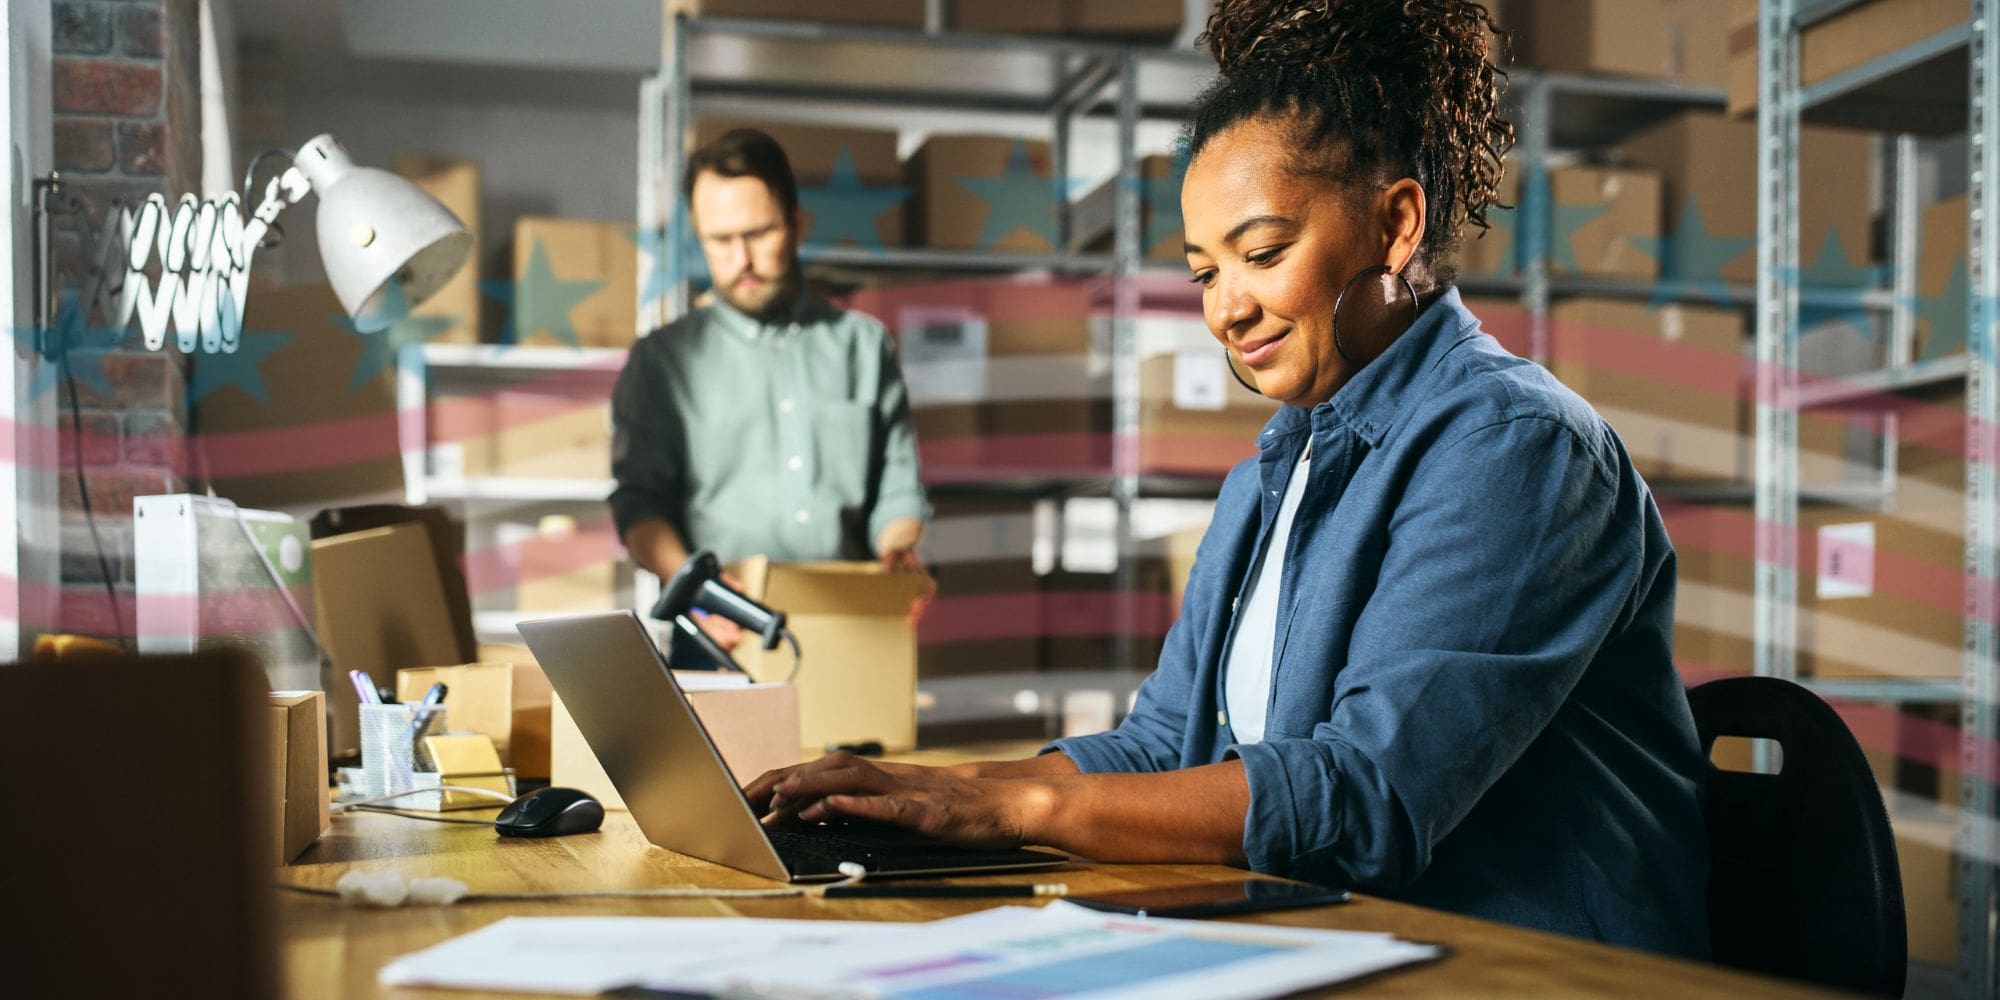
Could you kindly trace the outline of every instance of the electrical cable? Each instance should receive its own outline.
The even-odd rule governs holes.
[[[59,352],[57,361],[68,389],[69,405],[73,435],[73,458],[80,499],[109,603],[114,638],[122,645],[125,640],[125,631],[118,603],[116,587],[96,523],[83,461],[83,436],[77,386],[69,356],[69,345],[65,344]]]
[[[799,643],[794,634],[788,629],[783,629],[781,633],[783,637],[789,644],[792,651],[792,666],[785,683],[793,683],[798,675],[802,661],[802,656]]]
[[[349,904],[397,907],[409,902],[431,905],[449,905],[462,901],[514,901],[580,899],[661,899],[696,898],[761,899],[820,897],[832,889],[848,888],[859,884],[868,876],[865,867],[855,862],[843,862],[837,867],[842,879],[822,885],[793,885],[771,888],[731,888],[686,886],[643,889],[611,889],[535,892],[469,892],[461,881],[445,878],[421,878],[405,880],[399,870],[373,872],[351,871],[341,877],[333,890],[279,880],[276,887],[283,891],[339,899]]]
[[[265,159],[274,156],[281,156],[296,163],[296,156],[290,151],[279,148],[268,148],[259,152],[252,157],[245,171],[241,199],[242,211],[250,212],[251,199],[256,171]],[[258,245],[259,249],[272,249],[282,245],[285,233],[274,218],[267,225],[267,233]]]
[[[438,823],[472,825],[491,828],[495,825],[493,820],[468,819],[453,817],[438,816],[372,805],[356,805],[350,811],[367,812]]]

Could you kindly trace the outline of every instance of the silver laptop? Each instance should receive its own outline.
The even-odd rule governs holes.
[[[838,878],[838,865],[849,860],[863,865],[871,875],[934,875],[1041,869],[1067,863],[1063,855],[1037,850],[982,850],[959,848],[904,830],[827,825],[766,829],[759,821],[665,663],[647,629],[634,612],[626,611],[521,621],[518,628],[646,838],[660,847],[782,881],[820,881]]]

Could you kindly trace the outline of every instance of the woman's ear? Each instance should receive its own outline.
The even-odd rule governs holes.
[[[1380,204],[1386,254],[1383,263],[1399,274],[1403,273],[1421,246],[1425,235],[1427,212],[1427,196],[1421,185],[1413,179],[1405,177],[1394,182],[1383,193]]]

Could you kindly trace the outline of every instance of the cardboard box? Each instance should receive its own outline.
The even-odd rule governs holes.
[[[668,0],[669,13],[685,13],[694,17],[804,19],[823,23],[905,28],[921,31],[925,25],[925,0],[843,0],[839,3],[808,2],[804,0]]]
[[[1955,813],[1942,810],[1934,812],[1899,811],[1890,816],[1895,831],[1907,926],[1907,949],[1909,960],[1948,968],[1957,966],[1959,928],[1958,877],[1956,860],[1957,824]]]
[[[273,774],[273,803],[277,808],[274,828],[276,864],[285,865],[300,855],[330,828],[330,819],[325,700],[319,691],[271,692],[270,697]]]
[[[1478,318],[1484,331],[1498,341],[1501,347],[1518,357],[1533,359],[1532,330],[1532,319],[1522,300],[1512,297],[1466,295],[1461,298],[1462,304]]]
[[[502,662],[399,669],[396,675],[397,700],[409,703],[420,702],[433,683],[443,683],[448,687],[444,702],[452,732],[470,732],[487,735],[504,760],[508,753],[512,730],[514,665]]]
[[[702,118],[696,125],[689,150],[701,148],[734,128],[753,128],[770,135],[785,152],[799,189],[803,242],[810,246],[857,244],[867,247],[902,246],[905,235],[904,206],[907,194],[898,153],[898,135],[894,130],[841,127],[742,119]]]
[[[1508,0],[1502,6],[1506,26],[1513,33],[1513,64],[1549,70],[1630,76],[1719,89],[1727,85],[1729,70],[1729,20],[1720,12],[1718,0],[1655,0],[1642,4],[1616,0]]]
[[[1801,513],[1801,571],[1798,584],[1799,638],[1798,667],[1801,677],[1956,678],[1961,671],[1962,537],[1893,518],[1856,511],[1814,511]]]
[[[927,528],[924,546],[939,590],[918,623],[918,685],[941,679],[1015,673],[1035,670],[1041,630],[1039,589],[1035,566],[1036,525],[1034,503],[1015,499],[973,499],[941,498],[933,501],[933,516]]]
[[[1971,319],[1969,311],[1970,266],[1968,232],[1969,200],[1964,195],[1925,207],[1919,219],[1918,292],[1915,359],[1926,360],[1965,353]]]
[[[8,921],[6,948],[7,996],[45,998],[157,993],[217,1000],[256,1000],[285,995],[273,864],[274,844],[269,690],[262,669],[247,652],[225,651],[188,656],[80,658],[70,663],[10,665],[0,671],[0,705],[8,706],[0,734],[0,782],[21,792],[13,822],[0,825],[6,899],[19,916]]]
[[[1745,472],[1740,410],[1741,362],[1744,334],[1743,316],[1735,310],[1676,304],[1653,308],[1646,303],[1578,298],[1555,305],[1550,314],[1551,372],[1591,403],[1618,433],[1641,476],[1649,480],[1728,482],[1740,480]]]
[[[394,173],[414,181],[421,190],[436,199],[462,222],[474,239],[466,262],[430,299],[411,310],[419,319],[435,319],[444,324],[436,333],[426,333],[423,340],[434,343],[477,343],[481,333],[481,296],[478,285],[481,250],[481,170],[478,162],[420,153],[396,154],[391,165]],[[428,332],[430,323],[420,327]]]
[[[463,523],[442,507],[433,505],[411,507],[398,503],[324,509],[315,514],[311,521],[312,538],[322,538],[357,531],[414,522],[424,526],[432,550],[433,562],[445,591],[446,601],[451,613],[458,652],[455,662],[475,662],[478,658],[478,644],[473,623],[469,590],[464,571],[465,528]]]
[[[1187,165],[1172,156],[1154,154],[1139,158],[1140,248],[1145,260],[1181,265],[1186,261],[1184,229],[1180,209],[1180,192]],[[1115,242],[1116,198],[1120,181],[1114,175],[1071,205],[1071,246],[1093,252],[1112,252]]]
[[[1141,361],[1141,467],[1146,473],[1174,475],[1222,475],[1241,460],[1257,454],[1256,438],[1280,405],[1235,383],[1220,347],[1212,352],[1158,356]]]
[[[1578,166],[1551,170],[1549,182],[1553,215],[1550,232],[1554,242],[1550,270],[1551,274],[1573,274],[1648,280],[1658,277],[1659,263],[1651,249],[1660,232],[1660,178],[1650,170]]]
[[[610,475],[612,431],[610,405],[606,399],[506,390],[495,390],[474,395],[433,396],[428,405],[430,474],[445,479],[497,477],[577,479],[604,479]]]
[[[1619,144],[1614,155],[1622,162],[1656,171],[1661,178],[1661,216],[1668,252],[1660,264],[1661,276],[1670,280],[1752,282],[1756,280],[1757,195],[1756,130],[1754,121],[1735,120],[1713,111],[1688,110]],[[1824,127],[1800,127],[1800,264],[1807,274],[1838,273],[1863,264],[1870,248],[1871,207],[1877,171],[1869,135]],[[1846,260],[1824,259],[1828,246],[1837,246]]]
[[[1001,136],[933,135],[908,160],[907,175],[914,190],[909,232],[911,245],[938,248],[983,249],[1029,253],[1055,252],[1057,198],[1066,197],[1053,173],[1048,142]]]
[[[199,435],[189,441],[201,449],[218,493],[245,507],[282,510],[311,509],[405,494],[396,400],[394,355],[380,336],[361,336],[340,325],[346,314],[328,286],[257,288],[248,295],[243,346],[235,355],[192,355],[188,396]]]
[[[1130,651],[1131,661],[1123,667],[1144,675],[1156,666],[1166,633],[1173,622],[1174,610],[1170,605],[1168,569],[1157,557],[1135,553],[1133,591],[1119,591],[1117,574],[1059,569],[1042,577],[1044,640],[1041,668],[1045,674],[1096,675],[1119,669],[1117,658],[1121,624],[1130,628],[1121,634]],[[1072,684],[1059,679],[1047,682],[1051,688],[1066,689]],[[1095,684],[1101,677],[1083,677],[1084,684]]]
[[[1799,38],[1799,83],[1807,88],[1880,57],[1966,23],[1970,16],[1968,0],[1869,0],[1808,27]],[[1963,108],[1964,69],[1958,69],[1954,84],[1951,70],[1936,64],[1926,69],[1924,78],[1900,89],[1890,99],[1865,105],[1848,104],[1841,109],[1841,124],[1895,131],[1949,132],[1964,129],[1964,117],[1916,114],[1944,101],[1952,108]],[[1730,20],[1727,113],[1735,117],[1753,114],[1760,100],[1757,73],[1758,22],[1755,5],[1737,0]],[[1952,87],[1941,98],[1937,94],[1942,87]]]
[[[481,643],[478,650],[478,659],[484,663],[504,663],[512,666],[512,705],[510,729],[510,744],[506,762],[523,778],[546,779],[550,776],[550,755],[552,688],[532,654],[524,645]]]
[[[1482,231],[1467,225],[1463,227],[1455,256],[1459,277],[1482,278],[1501,278],[1516,275],[1520,271],[1519,250],[1519,232],[1520,176],[1514,164],[1508,164],[1500,180],[1496,203],[1487,208],[1488,229]]]
[[[1665,511],[1668,533],[1674,547],[1677,572],[1673,645],[1674,659],[1685,682],[1693,684],[1721,675],[1747,675],[1754,671],[1754,597],[1755,511],[1747,504],[1677,505]]]
[[[801,660],[796,676],[803,747],[875,741],[892,750],[912,748],[915,742],[916,632],[910,616],[913,603],[926,586],[921,574],[887,573],[873,562],[774,562],[762,556],[734,562],[727,568],[743,585],[743,592],[788,616],[788,627],[800,644]],[[793,659],[787,646],[768,653],[747,641],[732,651],[745,670],[759,681],[783,681],[792,674]]]
[[[566,613],[615,610],[618,606],[618,578],[622,557],[614,526],[607,519],[594,522],[589,531],[580,531],[572,518],[551,515],[532,526],[506,522],[496,526],[496,540],[514,568],[514,606],[519,612]]]
[[[706,689],[700,686],[727,680],[736,675],[677,672],[689,702],[738,784],[745,784],[766,771],[802,761],[799,744],[799,695],[796,686],[782,683],[756,683]],[[607,809],[625,809],[625,803],[558,696],[551,703],[551,783],[581,789],[598,798]]]
[[[337,759],[359,753],[359,729],[356,694],[344,676],[350,670],[364,670],[380,685],[393,685],[397,669],[453,663],[457,658],[457,641],[424,526],[410,523],[314,540],[312,550],[315,573],[314,599],[319,638],[339,674],[333,687],[334,725],[331,749]]]
[[[634,227],[629,224],[524,215],[515,223],[512,277],[515,284],[510,343],[596,348],[630,348],[637,336],[637,245]]]
[[[1174,38],[1184,23],[1186,6],[1183,0],[1007,0],[954,0],[952,26],[959,31],[973,33],[1051,35],[1067,37],[1099,37],[1138,41],[1162,41]]]

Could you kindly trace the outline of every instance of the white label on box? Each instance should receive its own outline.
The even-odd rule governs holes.
[[[1178,409],[1218,411],[1225,409],[1227,388],[1231,378],[1226,369],[1227,363],[1219,351],[1206,354],[1175,354],[1173,389],[1173,403]]]
[[[1670,343],[1676,343],[1684,337],[1686,328],[1686,318],[1684,312],[1676,305],[1669,304],[1663,307],[1660,313],[1660,328],[1663,339]]]
[[[913,307],[900,310],[898,318],[900,361],[906,372],[920,372],[924,378],[909,377],[913,401],[978,400],[985,394],[988,323],[984,316],[972,310],[941,307]]]
[[[465,475],[465,446],[459,443],[433,444],[427,451],[427,460],[430,474],[433,478],[448,480],[462,480]]]
[[[1875,526],[1872,521],[1823,526],[1818,532],[1817,598],[1822,599],[1856,598],[1872,595],[1875,558]]]

